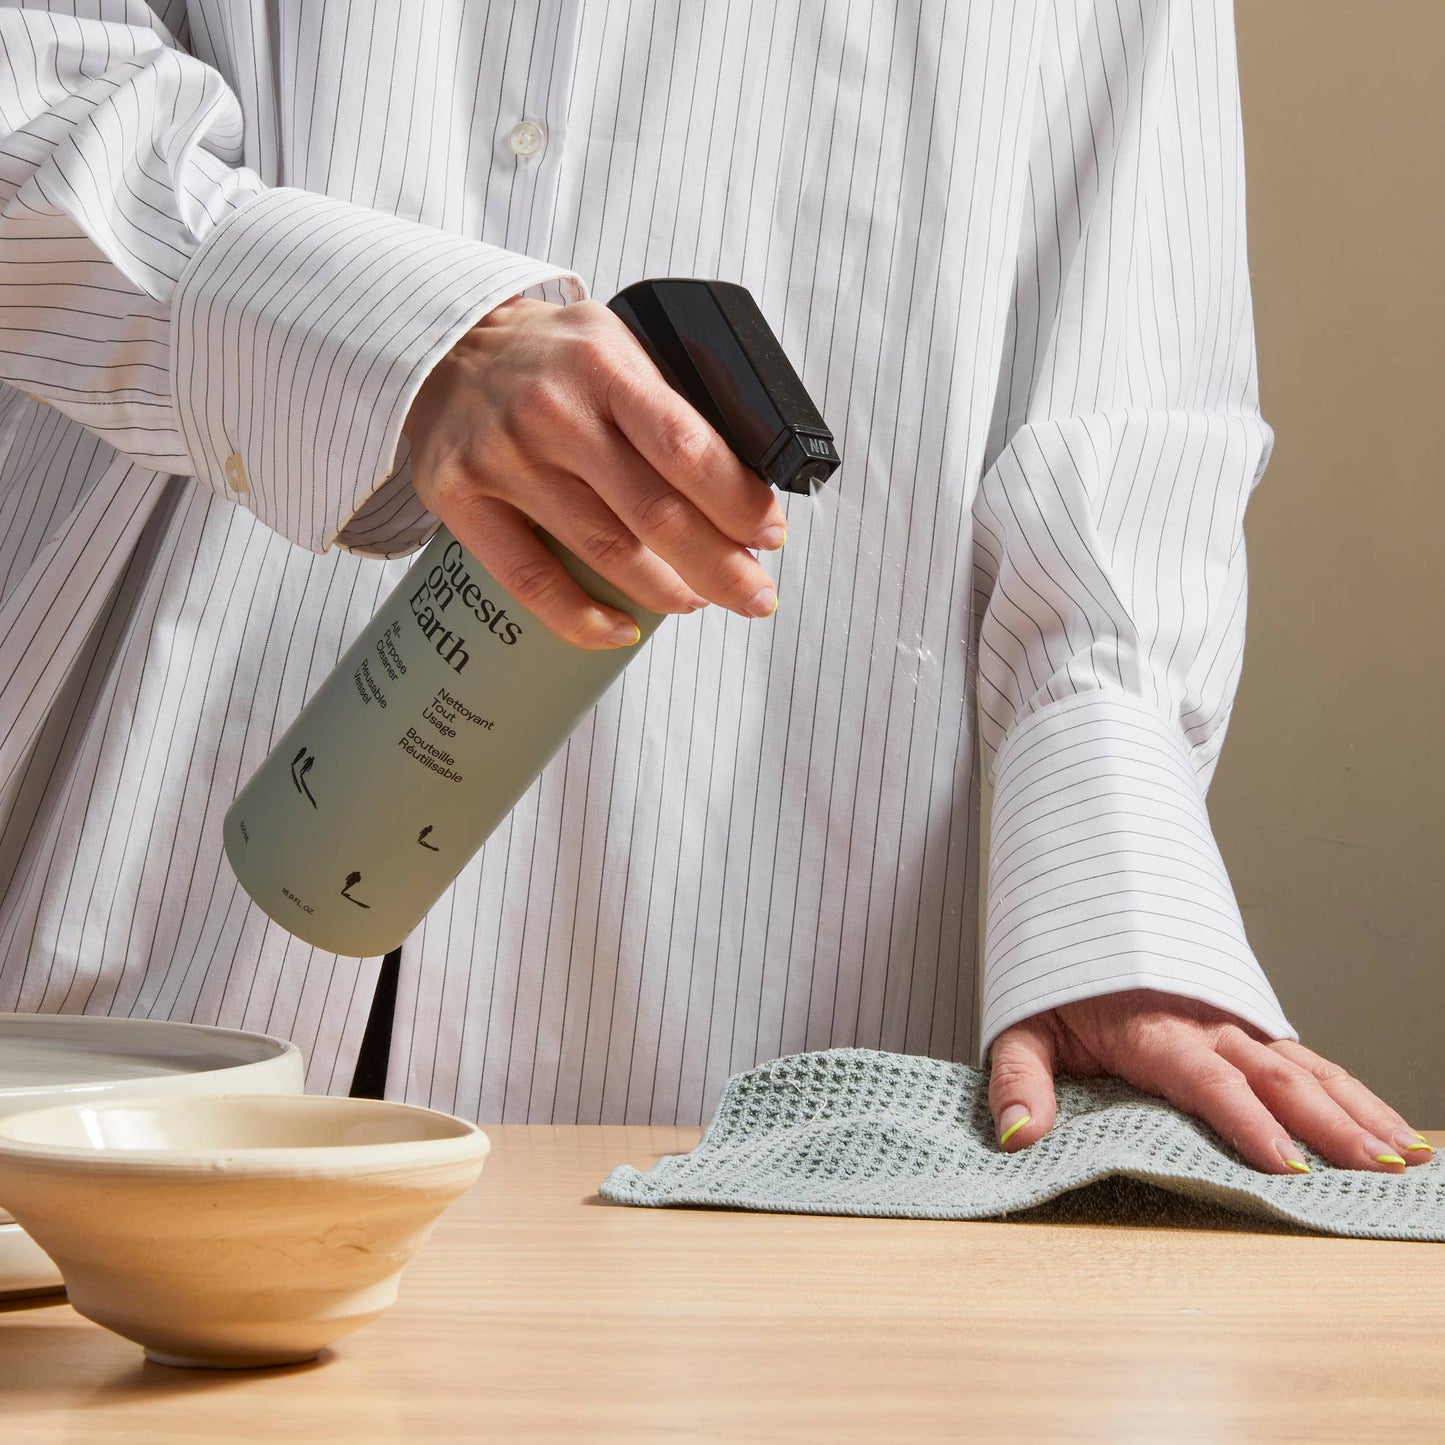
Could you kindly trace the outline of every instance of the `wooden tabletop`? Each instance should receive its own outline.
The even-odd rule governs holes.
[[[595,1187],[616,1162],[644,1165],[696,1142],[696,1128],[510,1127],[488,1129],[494,1147],[478,1186],[449,1210],[405,1276],[397,1306],[308,1365],[256,1372],[183,1371],[145,1362],[139,1348],[77,1316],[60,1297],[0,1306],[0,1439],[9,1445],[56,1441],[401,1442],[804,1441],[808,1442],[1019,1441],[1445,1441],[1445,1247],[1204,1229],[881,1220],[607,1206]]]

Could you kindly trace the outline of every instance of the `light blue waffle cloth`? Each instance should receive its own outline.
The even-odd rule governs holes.
[[[1058,1121],[1041,1140],[1013,1155],[998,1149],[988,1105],[986,1072],[963,1065],[864,1049],[841,1048],[786,1057],[731,1078],[702,1140],[689,1154],[665,1157],[647,1172],[625,1165],[612,1170],[599,1190],[607,1201],[640,1206],[708,1206],[780,1212],[937,1219],[1005,1219],[1318,1232],[1351,1237],[1445,1242],[1445,1153],[1399,1175],[1337,1168],[1303,1147],[1310,1175],[1269,1175],[1242,1163],[1208,1126],[1115,1078],[1057,1079]]]

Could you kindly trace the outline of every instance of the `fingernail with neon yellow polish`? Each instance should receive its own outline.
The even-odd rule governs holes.
[[[1401,1156],[1393,1151],[1388,1143],[1374,1136],[1366,1135],[1364,1139],[1364,1143],[1368,1153],[1379,1163],[1393,1165],[1405,1166],[1406,1162]]]
[[[635,623],[619,623],[610,631],[607,641],[615,646],[626,647],[635,645],[640,641],[641,635],[640,630]]]
[[[1024,1105],[1012,1105],[1005,1109],[998,1122],[1000,1147],[1004,1146],[1014,1133],[1030,1121],[1031,1115]]]
[[[1394,1141],[1403,1152],[1418,1151],[1434,1153],[1433,1147],[1416,1131],[1402,1130],[1396,1132],[1393,1136]]]
[[[1274,1141],[1274,1145],[1284,1163],[1297,1173],[1311,1173],[1310,1168],[1300,1155],[1295,1145],[1288,1138],[1279,1138]]]

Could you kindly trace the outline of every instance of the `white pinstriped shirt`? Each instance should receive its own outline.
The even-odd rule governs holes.
[[[715,608],[667,623],[405,946],[389,1093],[489,1121],[699,1121],[730,1073],[784,1053],[845,1043],[978,1060],[1001,1028],[1044,1007],[1135,986],[1212,1001],[1277,1037],[1295,1037],[1250,949],[1204,807],[1241,667],[1246,585],[1242,516],[1271,444],[1257,408],[1232,17],[1226,0],[712,0],[166,0],[57,0],[0,11],[0,818],[0,1007],[191,1019],[281,1032],[303,1046],[312,1089],[347,1087],[378,966],[302,946],[251,905],[223,861],[220,826],[227,803],[383,596],[434,524],[412,494],[399,425],[427,370],[477,317],[521,290],[561,302],[658,275],[722,277],[750,288],[839,438],[845,461],[823,500],[792,499],[774,620],[750,623]],[[995,790],[984,958],[976,968],[979,762]],[[540,150],[508,143],[522,119],[537,122]]]

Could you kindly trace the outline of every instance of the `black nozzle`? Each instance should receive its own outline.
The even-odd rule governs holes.
[[[728,282],[661,277],[637,282],[618,293],[608,305],[628,326],[668,382],[694,406],[747,466],[779,490],[806,493],[823,483],[842,462],[832,435],[749,291]]]

